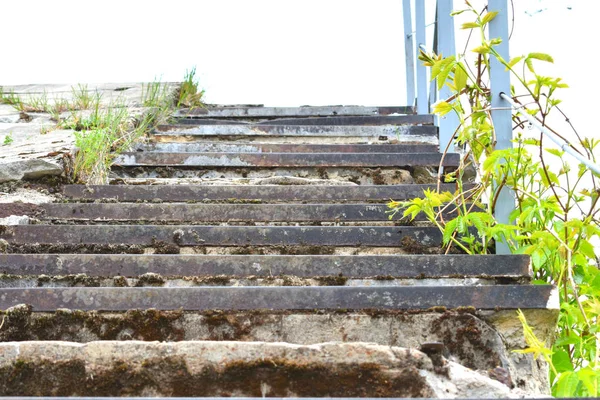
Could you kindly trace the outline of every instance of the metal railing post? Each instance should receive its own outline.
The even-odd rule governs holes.
[[[455,44],[454,20],[451,15],[453,2],[445,0],[437,0],[437,19],[436,31],[437,37],[438,53],[446,57],[456,55]],[[459,125],[459,120],[457,115],[453,112],[447,114],[443,117],[439,118],[439,130],[440,150],[444,150],[449,143],[448,152],[454,152],[454,146],[452,140],[456,129]],[[454,95],[448,86],[444,85],[439,92],[438,98],[442,100],[446,99]]]
[[[496,149],[506,149],[512,147],[512,113],[510,104],[501,97],[501,93],[511,93],[509,72],[505,68],[495,57],[490,56],[490,83],[492,103],[492,109],[491,113],[496,136]],[[497,15],[489,24],[489,38],[500,38],[503,42],[494,48],[504,60],[509,61],[508,10],[507,0],[488,0],[488,11],[498,11]],[[498,197],[495,210],[495,218],[500,223],[509,223],[509,216],[515,207],[515,196],[508,188],[503,188]],[[496,242],[496,254],[509,254],[510,250],[506,242]]]
[[[412,21],[411,0],[403,0],[403,14],[404,36],[405,57],[406,63],[406,82],[407,104],[409,106],[415,106],[415,55],[413,42]]]
[[[415,22],[416,26],[416,35],[415,58],[417,61],[417,70],[416,74],[417,82],[417,114],[428,114],[429,112],[427,90],[428,92],[427,72],[426,68],[418,59],[421,44],[426,47],[425,7],[424,0],[417,0],[415,3],[416,13],[416,18]]]

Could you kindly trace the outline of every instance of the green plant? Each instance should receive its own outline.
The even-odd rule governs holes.
[[[4,138],[3,142],[3,146],[6,146],[12,144],[14,140],[12,136],[12,133],[8,133]]]
[[[194,67],[190,70],[186,70],[184,80],[181,84],[176,93],[176,108],[184,107],[189,108],[204,107],[203,97],[205,92],[204,90],[198,90],[199,84],[196,78],[196,67]]]
[[[550,380],[554,396],[598,396],[600,385],[600,273],[596,248],[600,236],[598,176],[582,164],[574,164],[563,151],[548,144],[545,136],[527,136],[522,130],[526,123],[519,114],[514,116],[515,138],[513,148],[496,150],[494,128],[490,113],[491,105],[488,73],[492,56],[510,72],[516,83],[511,96],[523,106],[520,112],[532,115],[547,129],[549,114],[557,112],[563,116],[557,91],[567,87],[560,78],[542,76],[536,72],[536,62],[553,62],[551,55],[532,53],[504,61],[495,49],[501,39],[486,37],[486,25],[497,16],[495,10],[479,12],[467,2],[467,8],[454,13],[471,13],[474,21],[463,24],[462,29],[472,29],[483,40],[472,50],[476,60],[471,67],[466,54],[446,57],[422,53],[420,59],[431,68],[431,74],[440,89],[445,84],[454,92],[453,96],[437,103],[433,110],[440,116],[455,112],[460,123],[454,138],[456,145],[464,149],[461,165],[456,171],[439,178],[456,184],[456,192],[427,191],[422,199],[388,203],[393,214],[400,212],[411,219],[421,212],[441,230],[446,251],[454,249],[470,254],[489,253],[497,241],[504,241],[514,253],[530,254],[532,261],[535,283],[551,283],[559,287],[560,309],[555,342],[550,346],[536,339],[521,313],[528,348],[522,350],[543,357],[550,365]],[[507,189],[515,195],[515,210],[510,217],[510,224],[500,223],[493,217],[500,192]],[[600,140],[582,137],[574,130],[575,140],[568,142],[568,146],[595,163]],[[463,185],[466,169],[474,166],[479,173],[479,184],[467,191]],[[445,219],[446,211],[455,211],[456,218]]]
[[[0,104],[4,104],[11,105],[16,109],[20,111],[24,111],[23,107],[23,103],[19,95],[18,95],[11,90],[10,92],[4,92],[4,90],[3,89],[0,93]]]
[[[79,84],[75,87],[71,87],[73,102],[72,107],[79,110],[84,110],[91,109],[95,107],[101,102],[102,94],[97,91],[92,92],[91,94],[86,85]]]
[[[142,105],[145,107],[157,107],[161,108],[170,106],[172,102],[171,95],[168,84],[164,83],[159,80],[154,81],[146,84],[142,84]]]

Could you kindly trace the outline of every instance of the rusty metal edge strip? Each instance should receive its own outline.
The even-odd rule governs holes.
[[[148,273],[157,273],[164,277],[175,276],[208,276],[221,275],[234,277],[253,276],[275,276],[286,275],[304,277],[327,276],[337,276],[349,278],[383,277],[404,278],[475,277],[491,277],[530,278],[532,274],[528,256],[518,255],[381,255],[374,256],[288,255],[161,255],[85,254],[0,254],[0,272],[18,275],[64,275],[85,274],[89,276],[110,277],[118,276],[135,277]]]
[[[122,311],[132,309],[187,310],[255,310],[260,309],[283,310],[296,310],[385,309],[392,310],[429,309],[435,307],[457,308],[462,307],[473,307],[477,309],[541,309],[554,308],[554,287],[549,285],[470,286],[467,291],[464,286],[399,287],[395,286],[367,287],[326,286],[320,287],[220,287],[166,288],[52,288],[0,289],[0,309],[6,309],[21,304],[31,305],[34,311],[53,311],[59,308],[83,310]]]
[[[405,227],[355,226],[318,227],[310,226],[209,226],[187,225],[17,225],[6,227],[0,236],[11,244],[103,245],[112,244],[119,244],[152,246],[155,241],[177,244],[181,246],[213,246],[226,247],[249,246],[348,246],[399,247],[403,238],[408,237],[412,241],[425,246],[439,246],[441,242],[441,233],[436,227],[419,227],[409,226]]]
[[[291,126],[295,125],[312,126],[362,126],[395,125],[434,125],[434,119],[432,115],[413,115],[383,116],[351,116],[293,117],[281,117],[274,119],[262,119],[259,117],[241,117],[228,119],[222,118],[220,119],[212,117],[207,118],[179,117],[175,118],[173,125],[185,125],[189,126],[196,125],[245,125],[252,126],[275,125],[287,125]]]
[[[153,166],[196,167],[243,167],[247,168],[258,167],[361,167],[375,168],[377,167],[438,166],[441,162],[444,167],[455,167],[459,165],[460,155],[456,153],[451,153],[444,155],[438,152],[434,153],[230,153],[206,153],[156,152],[125,152],[115,158],[112,165],[123,167]]]
[[[388,207],[384,204],[225,204],[139,203],[127,203],[123,204],[113,203],[48,203],[40,205],[46,219],[89,220],[99,219],[105,221],[155,221],[234,222],[253,222],[257,221],[278,222],[292,221],[299,222],[335,221],[339,222],[350,221],[389,221]]]
[[[182,143],[176,142],[160,142],[156,143],[140,144],[136,146],[135,151],[172,153],[170,152],[189,153],[216,152],[247,153],[350,153],[431,153],[438,152],[439,146],[431,144],[288,144],[266,143],[246,143],[242,144],[236,143],[208,142],[186,142]],[[228,150],[214,150],[212,149],[230,149]]]
[[[402,200],[414,197],[422,197],[425,189],[435,189],[436,185],[428,184],[407,184],[403,185],[369,185],[335,186],[281,185],[232,185],[228,186],[212,185],[64,185],[63,194],[68,197],[83,199],[90,199],[115,198],[121,201],[151,200],[159,198],[163,201],[216,200],[226,200],[231,199],[248,200],[317,201],[379,201]],[[442,184],[441,190],[454,192],[456,188],[455,184]],[[474,185],[466,184],[465,189],[472,188]]]

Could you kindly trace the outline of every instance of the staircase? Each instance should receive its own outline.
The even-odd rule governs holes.
[[[415,115],[406,107],[315,107],[283,108],[232,106],[179,112],[172,125],[158,126],[151,141],[117,157],[109,186],[65,185],[63,203],[44,204],[36,224],[0,227],[0,238],[8,241],[8,251],[0,257],[0,333],[0,394],[24,396],[169,396],[460,397],[508,393],[516,388],[533,393],[547,393],[544,365],[511,350],[525,346],[515,309],[523,309],[540,336],[550,336],[557,311],[551,286],[532,284],[528,256],[476,256],[440,254],[441,233],[421,219],[412,222],[388,219],[385,202],[416,197],[436,183],[437,175],[458,166],[458,154],[441,155],[432,115]],[[469,384],[469,368],[479,371],[483,384]]]

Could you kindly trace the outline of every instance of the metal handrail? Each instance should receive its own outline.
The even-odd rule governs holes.
[[[583,157],[583,156],[574,150],[568,143],[552,132],[540,124],[539,122],[526,112],[521,112],[519,111],[525,107],[514,102],[512,98],[501,91],[500,97],[509,103],[515,111],[519,112],[529,123],[540,131],[561,148],[561,150],[575,158],[596,173],[600,174],[600,166]]]

